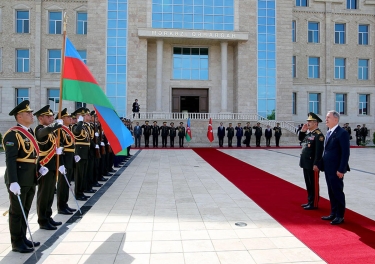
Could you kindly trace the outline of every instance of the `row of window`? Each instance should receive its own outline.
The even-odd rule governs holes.
[[[63,11],[50,11],[48,14],[48,34],[62,34],[63,26]],[[15,14],[16,16],[16,32],[21,34],[30,33],[30,10],[16,10]],[[76,19],[76,34],[87,34],[87,12],[77,12]]]
[[[15,72],[22,73],[26,73],[30,72],[30,50],[28,49],[16,49],[15,52],[15,58],[16,56],[15,65]],[[50,49],[48,50],[47,51],[47,72],[50,73],[60,73],[61,69],[61,49]],[[86,50],[78,50],[78,52],[82,59],[84,63],[87,63],[87,54]],[[0,49],[0,73],[1,71],[2,53],[2,49]]]
[[[321,93],[308,93],[308,111],[313,112],[317,114],[322,114],[321,109],[322,100],[321,99]],[[341,114],[346,115],[349,113],[347,108],[348,102],[347,94],[343,93],[335,93],[335,110]],[[357,115],[370,115],[369,111],[370,95],[368,94],[358,94],[358,106],[357,111],[358,109]],[[293,105],[292,108],[292,112],[295,116],[297,113],[297,93],[294,92],[292,95],[292,101]]]
[[[358,4],[359,0],[346,0],[346,9],[358,9]],[[308,7],[309,5],[309,0],[295,0],[295,6],[304,7]]]
[[[320,22],[310,21],[309,20],[307,30],[308,30],[307,39],[307,43],[320,43]],[[347,44],[347,28],[346,23],[335,23],[334,28],[334,44]],[[358,39],[357,43],[360,45],[369,45],[369,25],[365,24],[358,24]],[[296,30],[297,32],[297,25],[295,19],[292,22],[292,41],[295,42],[297,41]]]
[[[347,58],[334,58],[334,79],[346,79],[347,73]],[[308,78],[316,79],[320,78],[320,57],[308,57]],[[357,76],[358,80],[369,80],[369,67],[370,63],[369,59],[357,59]],[[297,78],[297,69],[296,56],[292,56],[292,74],[293,78]]]

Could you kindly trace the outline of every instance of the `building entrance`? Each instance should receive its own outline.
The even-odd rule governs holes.
[[[182,88],[172,88],[172,112],[184,112],[186,111],[190,113],[208,113],[208,89],[204,89]]]

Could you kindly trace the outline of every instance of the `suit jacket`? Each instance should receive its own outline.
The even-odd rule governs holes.
[[[224,126],[220,127],[220,125],[217,130],[217,135],[220,139],[220,137],[224,137],[225,135],[225,127]]]
[[[243,128],[241,127],[235,127],[236,133],[236,137],[242,137],[243,135]]]
[[[271,128],[267,129],[269,128],[265,129],[265,137],[267,138],[271,138],[272,136],[272,132]]]
[[[137,125],[139,126],[135,126],[134,129],[134,135],[135,137],[143,135],[142,134],[142,130],[141,126]]]
[[[339,125],[330,136],[325,145],[323,159],[323,168],[320,170],[324,170],[326,174],[336,175],[337,170],[342,173],[345,173],[350,170],[348,162],[349,161],[350,151],[349,134],[342,128]]]
[[[234,135],[234,127],[228,127],[225,129],[229,132],[227,132],[227,136],[228,138],[232,138]]]

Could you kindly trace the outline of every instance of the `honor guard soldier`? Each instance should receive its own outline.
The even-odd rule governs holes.
[[[74,135],[71,131],[71,125],[72,119],[71,115],[67,112],[67,108],[64,108],[61,112],[61,118],[63,121],[63,125],[61,128],[61,140],[64,147],[64,155],[62,155],[63,163],[66,170],[65,179],[64,175],[59,175],[58,179],[57,188],[57,204],[58,214],[71,215],[77,210],[68,206],[69,194],[69,186],[67,181],[70,183],[73,178],[74,168],[74,156],[75,148]],[[57,114],[56,118],[59,116]]]
[[[2,143],[5,153],[5,161],[6,165],[5,176],[5,182],[9,195],[10,206],[9,207],[9,228],[11,239],[12,251],[23,253],[27,253],[32,252],[34,247],[39,246],[41,242],[33,242],[27,239],[26,234],[28,228],[23,216],[22,207],[27,219],[32,204],[35,193],[37,178],[36,179],[37,162],[39,151],[39,147],[34,137],[33,132],[30,127],[33,123],[33,111],[29,106],[29,100],[24,100],[13,109],[8,115],[14,116],[17,123],[17,125],[11,128],[4,134]],[[19,201],[17,196],[19,196]]]
[[[275,137],[276,145],[276,147],[279,147],[280,138],[282,134],[281,127],[280,128],[280,123],[277,123],[276,127],[273,128]]]
[[[144,125],[142,125],[143,132],[145,143],[145,147],[149,147],[149,137],[151,133],[151,127],[148,123],[150,122],[146,120]]]
[[[35,135],[40,149],[39,162],[40,167],[39,170],[40,175],[38,181],[37,204],[38,221],[40,229],[51,230],[56,230],[58,226],[62,224],[62,222],[57,222],[52,219],[52,206],[54,198],[54,193],[56,182],[56,164],[57,156],[62,154],[63,147],[57,148],[56,141],[57,136],[55,132],[57,129],[62,127],[63,121],[58,119],[54,124],[54,115],[48,104],[33,114],[38,118],[39,124],[35,129]],[[59,170],[65,171],[64,165],[60,165]],[[62,160],[60,159],[60,164],[62,164]]]
[[[162,126],[159,128],[161,132],[162,142],[162,147],[167,147],[167,140],[169,132],[169,128],[170,127],[166,126],[167,122],[163,122],[163,126]]]
[[[232,123],[229,123],[229,126],[226,128],[228,140],[228,147],[232,147],[232,140],[234,136],[234,128],[232,127]]]
[[[244,133],[245,139],[244,144],[245,142],[246,147],[250,147],[250,142],[252,134],[252,127],[250,126],[250,122],[247,122],[246,126],[244,128]]]
[[[170,147],[174,148],[174,140],[176,136],[176,128],[174,126],[174,122],[172,122],[171,121],[169,130],[170,142]]]
[[[359,146],[361,145],[361,139],[362,141],[361,132],[361,126],[359,125],[356,126],[358,127],[353,130],[356,132],[356,145]]]
[[[153,124],[152,129],[153,143],[153,147],[158,147],[158,137],[160,133],[159,128],[159,126],[157,126],[157,121],[154,121]]]
[[[322,157],[324,149],[324,136],[318,127],[318,123],[323,121],[315,114],[311,112],[308,115],[307,123],[303,125],[303,126],[298,136],[300,141],[302,141],[302,151],[300,157],[300,167],[303,168],[303,172],[306,185],[308,202],[301,205],[305,210],[313,210],[318,208],[319,194],[319,170],[318,165]]]
[[[262,134],[262,127],[260,127],[260,123],[258,122],[256,126],[253,126],[253,128],[255,131],[254,133],[256,137],[256,147],[260,147],[260,143]]]
[[[91,119],[90,112],[87,108],[82,107],[76,110],[75,113],[78,122],[72,126],[72,131],[75,137],[75,158],[76,166],[74,171],[75,191],[75,195],[77,200],[86,201],[89,196],[84,195],[84,178],[87,177],[88,161],[90,154],[90,144],[91,139],[90,132],[91,131],[89,123]]]
[[[180,122],[180,126],[177,128],[178,132],[179,142],[179,147],[182,148],[184,143],[185,131],[185,127],[183,126],[183,122]]]
[[[241,123],[238,123],[238,124],[235,129],[236,131],[237,143],[237,147],[241,147],[241,143],[243,134],[243,128],[241,127]]]

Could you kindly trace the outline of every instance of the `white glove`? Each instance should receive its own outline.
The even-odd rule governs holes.
[[[99,137],[99,136],[98,132],[95,132],[95,136],[98,137]]]
[[[95,145],[95,148],[98,149],[99,149],[99,145]]]
[[[14,182],[10,184],[9,190],[15,194],[16,195],[20,195],[21,193],[21,189],[18,183],[16,182]]]
[[[47,167],[42,166],[39,170],[39,173],[43,176],[47,174],[49,170]]]
[[[57,124],[58,122],[58,124],[63,125],[63,120],[61,119],[57,119],[55,120]]]
[[[101,146],[105,146],[105,143],[103,142],[100,143]]]
[[[76,163],[79,162],[80,158],[81,159],[79,155],[75,155],[74,158]]]
[[[61,155],[63,153],[63,149],[65,148],[61,147],[58,147],[60,148],[56,148],[56,153],[57,155]]]
[[[107,144],[108,145],[110,145],[109,141]]]
[[[61,165],[59,168],[59,172],[63,174],[66,174],[67,173],[66,169],[64,165]]]
[[[83,121],[83,117],[80,115],[77,120],[78,122]]]

